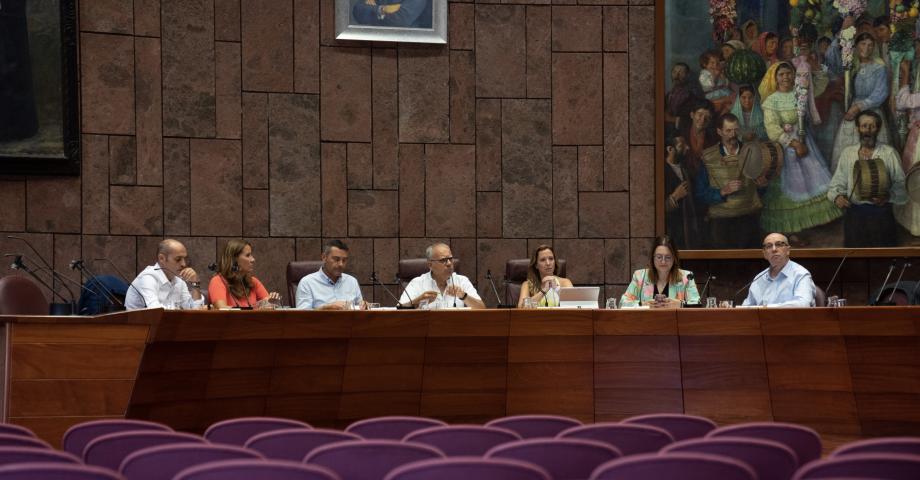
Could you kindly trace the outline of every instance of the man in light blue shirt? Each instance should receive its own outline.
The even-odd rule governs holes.
[[[790,307],[811,307],[815,306],[814,298],[816,289],[810,273],[807,269],[789,259],[790,246],[785,235],[778,233],[772,233],[764,239],[762,246],[764,257],[770,264],[769,268],[756,276],[750,287],[748,295],[743,304],[745,306]]]
[[[365,305],[358,281],[353,276],[343,273],[349,257],[347,244],[339,240],[330,240],[325,244],[321,258],[324,265],[317,271],[302,278],[298,285],[296,293],[296,308],[301,309],[334,310],[346,310],[354,308],[364,308]]]

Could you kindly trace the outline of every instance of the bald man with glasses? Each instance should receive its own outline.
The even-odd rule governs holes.
[[[484,304],[473,285],[467,277],[454,272],[454,266],[455,260],[449,246],[443,243],[436,243],[426,248],[426,255],[429,272],[412,279],[407,286],[400,299],[401,304],[410,303],[417,308],[423,301],[427,301],[429,308],[454,308],[467,306],[474,309],[486,308]]]
[[[757,275],[751,283],[748,295],[743,304],[745,306],[792,307],[815,307],[815,286],[811,275],[809,271],[789,258],[790,248],[788,238],[780,233],[772,233],[764,239],[762,246],[764,258],[769,262],[770,267]]]

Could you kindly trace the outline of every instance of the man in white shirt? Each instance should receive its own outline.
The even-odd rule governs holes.
[[[816,305],[814,300],[816,287],[809,271],[789,258],[790,246],[786,236],[779,233],[772,233],[764,239],[762,246],[764,258],[770,263],[770,267],[757,275],[751,284],[748,295],[743,304],[745,306],[792,307],[811,307]]]
[[[401,305],[410,303],[417,308],[423,300],[435,308],[450,308],[467,306],[474,309],[486,308],[484,304],[473,285],[467,277],[454,272],[454,258],[448,245],[441,243],[436,243],[426,248],[426,257],[428,261],[429,272],[412,279],[407,286],[400,299]]]
[[[187,250],[181,242],[173,239],[165,239],[158,244],[156,264],[146,267],[134,280],[128,288],[125,303],[127,309],[159,308],[172,309],[192,309],[203,308],[205,300],[201,293],[198,275],[193,269],[187,266]]]

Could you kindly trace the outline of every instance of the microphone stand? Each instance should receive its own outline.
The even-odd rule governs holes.
[[[899,286],[903,276],[905,270],[911,266],[909,262],[905,260],[894,287],[891,292],[886,303],[892,305],[897,305],[893,301],[893,297]],[[908,303],[910,300],[908,298]]]
[[[397,297],[397,302],[396,307],[398,309],[415,309],[416,307],[412,304],[412,300],[410,297],[408,306],[403,304],[398,299],[400,299],[405,290],[402,286],[398,274],[394,274],[394,279],[400,286],[399,293]]]
[[[41,285],[51,291],[52,297],[56,296],[61,299],[63,303],[56,303],[52,301],[49,306],[49,314],[57,316],[62,315],[72,315],[74,309],[73,300],[69,304],[67,299],[57,292],[46,282],[37,275],[37,271],[31,269],[21,262],[23,255],[15,254],[4,254],[5,257],[15,256],[13,263],[9,267],[14,270],[20,270],[25,272]],[[45,267],[40,267],[39,270],[45,270]]]
[[[125,307],[124,302],[120,300],[116,294],[98,280],[98,276],[81,260],[75,260],[71,262],[71,268],[78,269],[81,273],[81,277],[85,274],[95,285],[99,286],[103,294],[112,306],[118,306],[122,308]]]
[[[826,296],[831,296],[831,292],[830,289],[837,277],[845,261],[850,254],[854,252],[854,250],[849,250],[844,256],[841,260],[825,290]]]
[[[497,303],[495,308],[514,308],[514,306],[509,304],[504,304],[501,297],[499,295],[492,276],[491,270],[487,269],[486,278],[489,282],[492,290],[496,298]],[[507,285],[505,285],[506,294],[507,292]]]
[[[879,291],[873,304],[877,306],[882,305],[889,305],[888,301],[883,303],[879,301],[886,285],[887,285],[891,275],[892,274],[896,264],[896,259],[894,259],[891,264],[888,271],[884,281],[879,289]]]
[[[396,303],[396,309],[413,309],[414,307],[410,304],[409,306],[403,305],[397,297],[389,290],[387,286],[380,281],[376,273],[377,272],[372,272],[370,279],[372,282],[372,284],[381,286],[384,290]]]
[[[68,292],[71,298],[70,305],[71,312],[62,314],[69,315],[75,310],[76,298],[72,290],[68,287],[60,274],[56,272],[46,259],[41,255],[27,239],[12,235],[7,235],[7,238],[20,241],[26,244],[29,248],[36,256],[47,270],[49,271],[52,278],[52,285],[56,279],[61,283]],[[64,308],[62,307],[56,307],[52,304],[52,311],[56,308]]]
[[[733,302],[737,302],[737,298],[738,294],[747,289],[757,280],[766,274],[770,273],[770,267],[753,278],[752,280],[735,292],[732,298]]]

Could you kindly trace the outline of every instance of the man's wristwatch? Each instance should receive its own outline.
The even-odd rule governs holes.
[[[459,297],[460,300],[465,300],[468,296],[469,295],[465,292],[464,291],[463,296]]]

